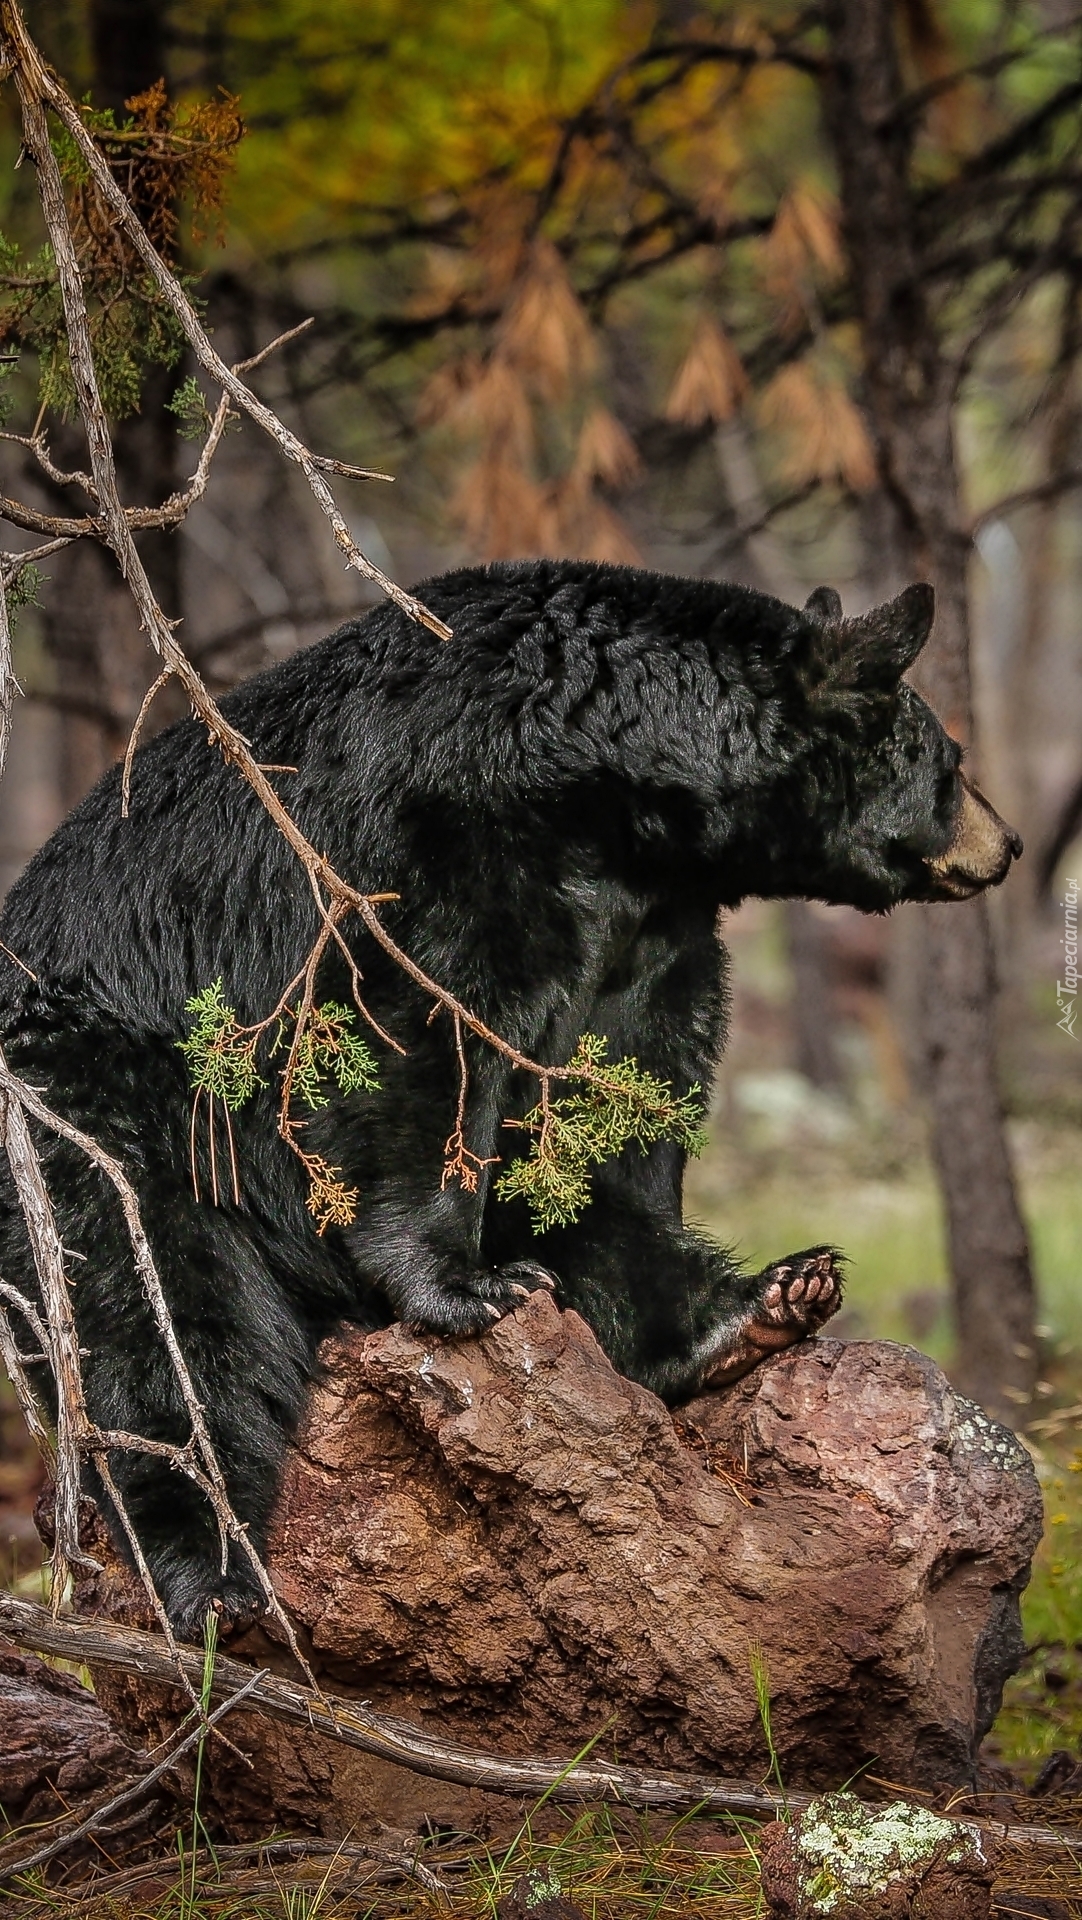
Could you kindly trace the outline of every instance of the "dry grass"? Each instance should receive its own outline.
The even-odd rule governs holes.
[[[645,1920],[752,1920],[762,1912],[752,1826],[743,1835],[730,1820],[661,1822],[601,1808],[560,1815],[528,1818],[520,1832],[502,1845],[469,1836],[436,1834],[416,1842],[414,1861],[430,1885],[409,1876],[408,1868],[325,1853],[306,1859],[275,1860],[273,1842],[264,1856],[237,1861],[235,1848],[202,1853],[193,1885],[189,1863],[174,1855],[119,1874],[107,1872],[92,1883],[47,1886],[32,1876],[8,1893],[8,1904],[20,1920],[54,1920],[62,1913],[76,1920],[221,1920],[238,1913],[274,1920],[332,1920],[347,1913],[356,1920],[426,1920],[446,1916],[484,1920],[527,1870],[560,1887],[593,1920],[639,1915]]]

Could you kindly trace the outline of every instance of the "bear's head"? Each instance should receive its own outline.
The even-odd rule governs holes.
[[[966,899],[1003,880],[1023,843],[961,770],[962,751],[921,696],[901,678],[927,641],[935,610],[933,589],[917,585],[859,618],[845,620],[839,596],[829,587],[815,590],[804,610],[808,630],[800,670],[807,751],[792,800],[807,822],[794,833],[800,872],[790,874],[805,895],[879,911],[903,900],[941,901]]]

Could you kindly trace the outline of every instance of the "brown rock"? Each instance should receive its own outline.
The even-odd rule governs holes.
[[[767,1758],[749,1663],[749,1642],[760,1642],[769,1666],[775,1738],[788,1784],[830,1785],[866,1766],[900,1783],[971,1782],[976,1748],[1022,1649],[1016,1602],[1040,1528],[1040,1498],[1028,1457],[1013,1437],[956,1396],[931,1360],[889,1343],[811,1342],[767,1363],[730,1391],[706,1395],[678,1415],[614,1371],[583,1322],[540,1292],[481,1339],[439,1344],[394,1327],[373,1336],[347,1331],[324,1348],[325,1372],[284,1478],[270,1553],[276,1582],[328,1687],[461,1740],[510,1752],[573,1754],[611,1720],[603,1751],[628,1763],[761,1777]],[[227,1824],[248,1833],[275,1817],[337,1833],[381,1818],[409,1828],[425,1817],[475,1829],[502,1811],[487,1798],[238,1716],[230,1737],[260,1748],[259,1766],[245,1778],[216,1750],[210,1780]],[[163,1730],[160,1695],[102,1678],[103,1695],[144,1734]],[[288,1672],[286,1656],[257,1632],[240,1647]]]
[[[583,1910],[565,1895],[558,1879],[544,1870],[535,1868],[522,1875],[507,1894],[496,1903],[496,1920],[586,1920]]]

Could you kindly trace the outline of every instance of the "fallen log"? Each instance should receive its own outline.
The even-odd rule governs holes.
[[[145,1769],[144,1757],[113,1726],[91,1692],[69,1674],[58,1672],[32,1656],[0,1649],[0,1824],[32,1823],[55,1816],[69,1800],[128,1781]]]

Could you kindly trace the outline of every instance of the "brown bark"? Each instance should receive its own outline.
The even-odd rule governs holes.
[[[51,1819],[63,1813],[72,1800],[140,1776],[148,1766],[142,1753],[130,1746],[118,1733],[91,1693],[74,1679],[28,1654],[21,1654],[0,1646],[0,1816],[13,1826]]]
[[[1040,1529],[1040,1495],[1025,1451],[955,1395],[931,1360],[885,1343],[810,1342],[763,1366],[732,1391],[704,1396],[679,1415],[613,1370],[582,1321],[539,1293],[480,1340],[430,1344],[396,1328],[370,1336],[346,1333],[323,1348],[324,1373],[284,1480],[268,1554],[312,1666],[329,1688],[467,1748],[500,1748],[511,1776],[529,1754],[574,1754],[612,1722],[587,1769],[610,1757],[655,1775],[654,1803],[674,1803],[659,1775],[712,1775],[763,1774],[767,1759],[749,1660],[749,1642],[761,1642],[769,1666],[775,1736],[787,1785],[836,1782],[875,1760],[874,1772],[919,1784],[972,1781],[976,1748],[1021,1649],[1016,1596]],[[215,1750],[203,1786],[226,1829],[245,1835],[287,1818],[328,1834],[431,1819],[474,1828],[486,1809],[477,1764],[427,1779],[394,1766],[389,1742],[363,1753],[298,1730],[287,1738],[242,1715],[232,1737],[259,1751],[254,1773]],[[99,1697],[132,1738],[161,1737],[183,1707],[151,1685],[98,1673]],[[284,1651],[256,1632],[240,1648],[259,1664],[291,1670]],[[117,1587],[82,1586],[82,1609],[116,1609]],[[494,1817],[515,1817],[514,1801],[495,1801]]]
[[[932,581],[937,595],[937,627],[921,667],[920,685],[951,732],[969,745],[974,737],[969,663],[968,535],[964,532],[953,431],[956,376],[938,318],[925,295],[911,169],[912,121],[897,110],[904,93],[893,0],[830,0],[825,12],[833,55],[823,93],[827,130],[836,155],[851,276],[862,330],[868,401],[883,483],[893,501],[912,571]],[[1030,1398],[1036,1374],[1033,1286],[1027,1239],[1016,1194],[996,1074],[994,969],[987,905],[979,899],[960,908],[926,910],[923,940],[924,1022],[934,1155],[945,1200],[962,1384],[991,1410],[1005,1417]]]
[[[60,784],[64,809],[74,806],[122,752],[145,692],[157,670],[135,606],[112,555],[94,542],[85,540],[55,559],[43,622],[45,645],[53,664],[61,723]],[[165,9],[160,0],[92,0],[88,20],[92,63],[91,94],[94,104],[123,114],[126,101],[166,75]],[[176,368],[153,368],[145,379],[141,412],[116,424],[114,448],[122,496],[127,504],[156,505],[165,500],[178,484],[178,439],[175,420],[164,408],[181,377]],[[138,545],[160,603],[171,618],[181,614],[179,548],[174,532],[141,534]],[[144,733],[150,734],[185,712],[182,695],[171,687],[155,705]]]
[[[807,901],[785,901],[784,914],[792,977],[792,1017],[795,1067],[817,1088],[839,1092],[845,1084],[837,1047],[837,1019],[825,929]]]

